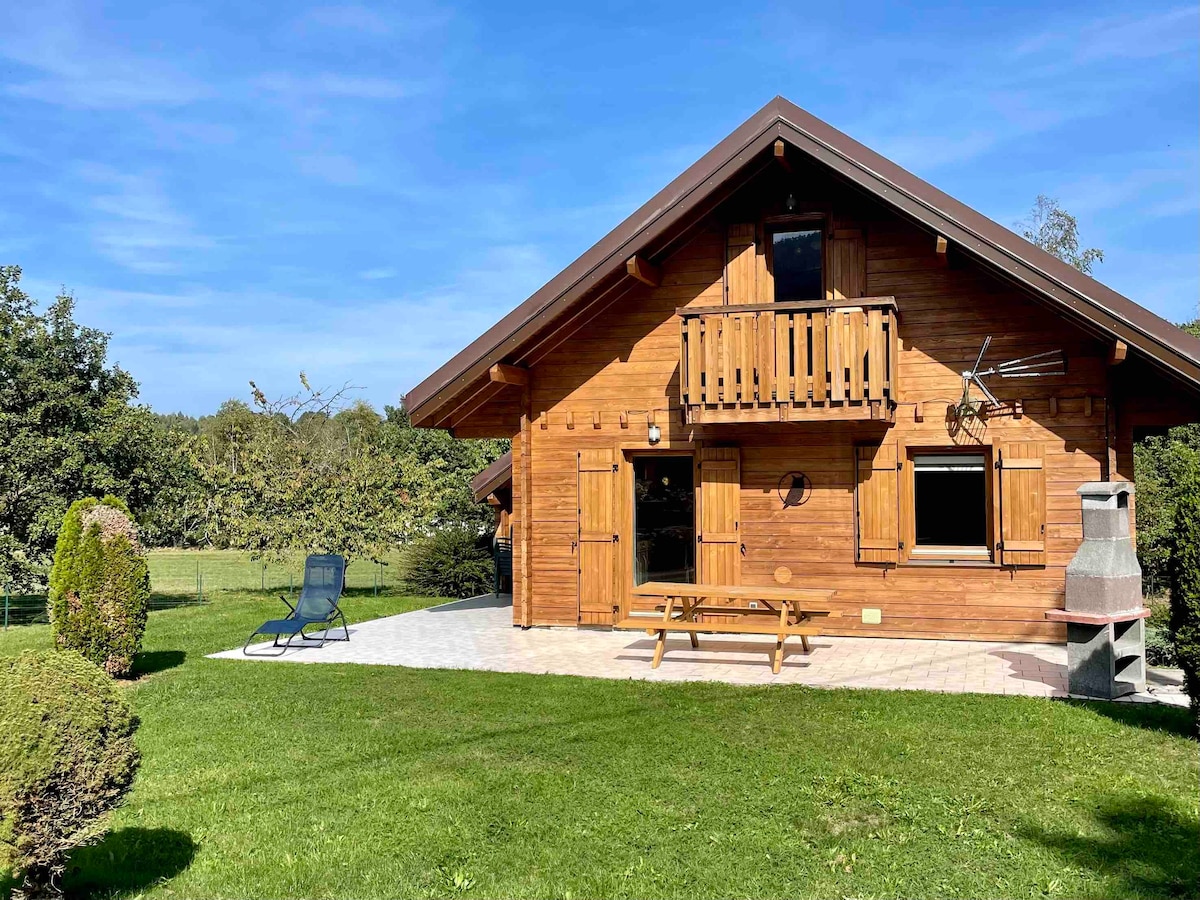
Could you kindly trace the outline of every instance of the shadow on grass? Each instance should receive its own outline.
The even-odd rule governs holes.
[[[1191,738],[1195,736],[1194,725],[1188,708],[1156,703],[1137,703],[1102,701],[1086,701],[1070,700],[1070,704],[1081,706],[1096,714],[1123,725],[1157,731],[1182,737]]]
[[[156,651],[140,652],[135,657],[131,677],[136,678],[156,673],[179,666],[186,660],[186,652],[179,650]]]
[[[82,848],[72,854],[64,881],[65,894],[70,897],[108,896],[121,893],[138,894],[159,883],[169,880],[189,867],[199,847],[187,833],[175,829],[128,827],[112,830],[98,845]]]
[[[1072,831],[1051,831],[1038,827],[1023,830],[1023,835],[1056,851],[1067,864],[1091,870],[1112,882],[1114,896],[1193,897],[1200,879],[1200,855],[1195,851],[1200,842],[1200,825],[1180,811],[1166,805],[1160,798],[1111,797],[1096,808],[1095,817],[1106,833],[1102,835],[1080,835]]]

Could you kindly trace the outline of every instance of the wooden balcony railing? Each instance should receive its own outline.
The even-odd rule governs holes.
[[[677,312],[681,320],[680,394],[689,423],[750,422],[851,419],[893,420],[896,397],[896,369],[898,350],[897,318],[894,297],[878,297],[831,301],[811,301],[716,307],[680,308]]]

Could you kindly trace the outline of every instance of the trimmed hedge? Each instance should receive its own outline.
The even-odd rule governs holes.
[[[90,497],[71,504],[58,535],[53,567],[50,574],[48,610],[56,647],[78,651],[109,674],[120,677],[129,675],[144,632],[150,593],[148,565],[127,506],[117,498],[108,495],[100,501]]]
[[[1169,565],[1171,604],[1170,632],[1179,666],[1183,669],[1185,689],[1189,695],[1194,727],[1200,732],[1200,468],[1194,465],[1179,484],[1176,502]]]
[[[403,556],[403,577],[409,589],[424,596],[466,598],[490,592],[494,585],[494,567],[490,546],[490,538],[468,528],[450,527],[416,540],[409,545]]]
[[[14,897],[48,897],[60,894],[59,882],[68,854],[75,848],[94,842],[107,830],[110,811],[120,804],[131,785],[141,759],[133,739],[138,723],[121,691],[107,675],[76,652],[30,651],[0,663],[0,859],[24,880]]]

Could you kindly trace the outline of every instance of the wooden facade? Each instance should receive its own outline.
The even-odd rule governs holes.
[[[1131,479],[1135,430],[1200,419],[1195,386],[988,263],[951,243],[882,197],[865,194],[822,164],[787,147],[678,229],[667,250],[651,261],[631,256],[619,283],[597,283],[596,295],[510,356],[522,374],[502,381],[493,377],[420,422],[513,439],[514,624],[605,626],[636,608],[635,463],[648,457],[683,456],[692,463],[696,579],[699,583],[833,589],[842,612],[835,633],[933,638],[1063,640],[1064,625],[1046,620],[1044,611],[1063,606],[1065,569],[1082,539],[1078,486],[1090,480]],[[965,461],[983,473],[986,538],[969,552],[920,546],[916,528],[915,473],[925,460]],[[1067,374],[993,385],[1001,405],[978,417],[953,415],[967,370],[990,335],[989,361],[1061,349]],[[821,297],[804,301],[774,301],[771,229],[799,222],[822,235]]]

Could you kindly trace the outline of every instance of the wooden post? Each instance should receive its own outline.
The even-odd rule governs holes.
[[[531,428],[531,392],[528,382],[522,388],[522,409],[520,421],[520,476],[521,514],[520,531],[521,548],[519,625],[526,628],[532,626],[532,575],[531,554],[533,525],[532,521]]]

